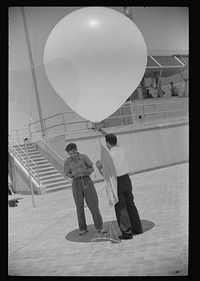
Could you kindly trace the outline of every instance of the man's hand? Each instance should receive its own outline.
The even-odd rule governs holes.
[[[96,163],[96,167],[99,169],[102,169],[102,165],[99,159]]]
[[[84,169],[80,167],[80,169],[79,167],[76,171],[77,176],[83,176],[83,171]]]
[[[102,164],[100,160],[99,159],[96,163],[96,167],[98,168],[100,174],[104,177],[103,173],[103,169]]]
[[[100,131],[101,131],[101,128],[105,125],[101,122],[99,123],[93,123],[93,128],[91,129],[97,131],[95,130]]]
[[[82,175],[83,171],[83,168],[80,168],[76,169],[72,174],[74,178],[75,176],[75,178]]]
[[[114,206],[114,202],[113,204],[112,200],[109,200],[109,206],[112,207]]]
[[[91,167],[86,169],[79,167],[81,168],[76,169],[73,173],[73,175],[75,178],[84,176],[85,175],[89,175],[94,171],[93,167]]]

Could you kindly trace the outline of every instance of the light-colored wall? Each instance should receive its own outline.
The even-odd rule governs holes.
[[[31,190],[30,181],[28,175],[26,175],[19,165],[16,162],[15,165],[15,186],[14,184],[13,188],[16,193],[27,194],[31,194]],[[38,192],[38,190],[34,183],[32,183],[32,186],[34,194],[37,194]]]
[[[37,121],[39,118],[35,96],[26,41],[21,11],[19,7],[10,7],[9,10],[9,124],[10,128],[22,127],[30,121]],[[149,54],[158,53],[162,54],[171,53],[188,52],[188,7],[132,7],[133,19],[135,23],[141,31],[146,42]],[[40,99],[43,117],[47,117],[70,109],[64,103],[51,86],[46,76],[43,64],[43,55],[45,43],[49,34],[58,21],[69,13],[81,7],[25,7],[25,11],[33,56]],[[123,7],[110,7],[119,11],[123,13]],[[80,118],[73,116],[73,119]]]
[[[137,129],[130,125],[123,128],[117,128],[105,129],[109,133],[116,133],[118,140],[125,148],[130,169],[130,173],[135,173],[147,170],[166,166],[181,163],[189,160],[189,126],[187,121],[176,121],[156,125],[158,126],[152,125],[138,126]],[[100,141],[104,146],[106,146],[104,137],[101,135],[99,140],[97,133],[93,132],[86,132],[88,133],[65,135],[67,136],[62,135],[58,137],[47,140],[48,144],[64,159],[68,156],[65,153],[65,148],[68,143],[73,142],[77,144],[78,150],[80,153],[87,154],[94,163],[100,158]],[[92,180],[98,180],[102,178],[94,164],[95,170],[92,176]]]
[[[15,156],[13,159],[13,156],[9,155],[9,165],[10,163],[9,170],[9,174],[10,174],[13,187],[13,191],[17,194],[31,194],[31,188],[29,176],[28,171],[26,171],[24,167],[21,164]],[[46,187],[44,186],[39,185],[32,177],[32,185],[33,193],[43,195],[41,194],[46,194]]]

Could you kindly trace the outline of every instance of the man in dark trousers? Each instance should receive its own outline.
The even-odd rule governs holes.
[[[79,235],[83,235],[88,231],[86,221],[84,209],[84,197],[88,207],[91,212],[94,222],[96,229],[101,233],[106,233],[107,231],[103,228],[103,224],[102,217],[99,210],[98,204],[98,197],[92,180],[89,175],[94,171],[93,164],[87,155],[78,152],[77,147],[75,143],[71,143],[66,146],[66,151],[69,157],[65,160],[64,165],[63,172],[65,176],[70,178],[73,180],[72,185],[72,191],[76,207],[79,228],[80,230]]]
[[[119,238],[122,239],[132,239],[134,234],[139,234],[143,233],[140,217],[136,207],[134,203],[134,198],[132,192],[132,185],[131,180],[128,173],[129,172],[127,159],[125,153],[124,148],[120,145],[118,145],[116,135],[112,134],[107,134],[104,129],[100,129],[101,133],[105,136],[106,144],[109,151],[115,167],[117,178],[117,187],[118,197],[119,201],[115,205],[115,210],[118,224],[122,234]],[[96,161],[96,165],[102,175],[102,166],[100,161]]]

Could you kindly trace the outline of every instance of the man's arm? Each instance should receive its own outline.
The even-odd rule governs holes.
[[[76,171],[76,176],[78,176],[91,175],[91,174],[94,170],[94,168],[93,167],[90,167],[86,168],[78,168]]]
[[[105,130],[105,129],[102,128],[102,125],[104,124],[98,123],[100,124],[95,124],[95,129],[102,133],[103,137],[104,136],[108,134]]]
[[[101,128],[99,131],[101,132],[103,136],[107,135],[108,134],[105,130]]]
[[[99,160],[96,162],[96,166],[98,169],[100,174],[104,177],[103,172],[102,165],[100,161]]]
[[[81,168],[81,167],[76,170],[77,174],[77,176],[91,175],[92,172],[94,172],[93,164],[89,157],[86,155],[84,155],[84,159],[86,166],[85,168]]]
[[[75,174],[74,176],[74,173],[72,173],[67,162],[65,160],[63,170],[63,174],[65,177],[74,178]]]

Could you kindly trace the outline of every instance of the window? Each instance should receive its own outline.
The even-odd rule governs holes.
[[[188,88],[189,74],[188,76],[189,68],[189,59],[188,55],[178,55],[170,56],[148,56],[147,61],[147,67],[144,76],[141,81],[138,87],[132,94],[129,100],[139,99],[156,98],[169,98],[174,97],[189,96]]]

